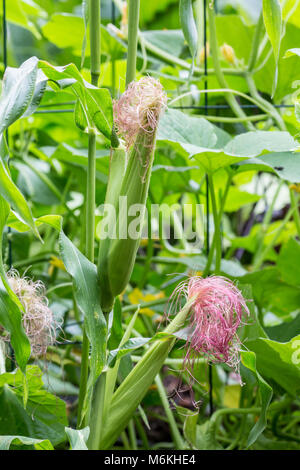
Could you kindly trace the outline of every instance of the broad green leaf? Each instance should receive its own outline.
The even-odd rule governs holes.
[[[88,450],[86,443],[88,439],[90,432],[89,426],[82,429],[77,429],[77,430],[67,427],[66,426],[65,431],[66,433],[70,442],[70,450]]]
[[[290,313],[298,310],[300,303],[300,289],[287,283],[282,280],[280,272],[277,268],[269,267],[259,271],[245,274],[239,278],[239,283],[251,284],[253,293],[253,298],[260,308],[275,313],[276,315],[283,316],[290,315]]]
[[[192,412],[189,410],[184,410],[187,415],[184,426],[184,434],[186,438],[192,447],[193,448],[199,450],[223,450],[223,447],[216,441],[215,434],[215,429],[214,422],[207,421],[199,426],[197,423],[198,417],[198,413]]]
[[[282,132],[276,131],[272,132],[262,131],[247,132],[230,139],[230,136],[202,118],[191,117],[179,111],[170,108],[164,115],[160,121],[157,141],[169,141],[177,151],[182,153],[190,158],[193,157],[206,171],[211,172],[215,171],[220,168],[237,163],[250,158],[257,157],[265,152],[284,151],[294,150],[298,145],[288,132]]]
[[[263,377],[270,381],[271,380],[277,383],[290,394],[296,396],[300,389],[300,334],[286,343],[281,343],[265,338],[261,338],[248,342],[247,346],[250,350],[255,352],[257,360],[257,369]]]
[[[22,326],[22,315],[21,311],[23,308],[17,298],[9,288],[7,284],[2,257],[2,240],[3,232],[9,213],[9,206],[5,200],[0,196],[0,323],[10,334],[11,343],[15,353],[16,360],[21,369],[23,372],[29,359],[31,350],[29,341]]]
[[[274,326],[269,327],[265,327],[265,330],[268,335],[270,339],[281,342],[287,342],[291,340],[296,335],[300,335],[300,313],[291,321],[286,321]]]
[[[65,163],[82,167],[87,168],[88,164],[88,150],[85,148],[79,149],[72,147],[68,144],[62,143],[54,151],[51,156],[51,160],[56,159]],[[106,184],[108,171],[109,150],[103,149],[96,151],[96,169],[98,178],[100,179],[100,174],[102,177],[102,182]]]
[[[242,207],[248,204],[252,204],[260,200],[261,196],[257,194],[253,194],[248,192],[239,190],[236,186],[231,186],[229,190],[225,205],[225,212],[235,212],[241,208]]]
[[[38,67],[38,60],[36,57],[32,57],[25,62],[18,68],[14,68],[8,67],[5,72],[3,83],[2,92],[0,100],[0,134],[21,116],[22,116],[32,101],[34,96]]]
[[[61,49],[71,49],[73,54],[82,58],[82,53],[85,45],[85,57],[90,57],[90,51],[89,28],[87,24],[86,9],[83,18],[71,14],[63,13],[56,13],[52,15],[50,21],[45,24],[42,28],[43,35],[51,42]],[[126,49],[124,45],[108,32],[104,25],[101,25],[101,53],[107,57],[115,59],[121,59],[125,53]],[[82,3],[88,4],[87,0]],[[77,34],[73,34],[75,30]],[[84,37],[86,37],[86,41],[84,41]]]
[[[141,36],[154,45],[167,52],[176,56],[180,55],[184,45],[184,37],[181,30],[152,30],[148,31],[144,31]]]
[[[36,439],[29,437],[22,436],[18,436],[14,435],[16,436],[0,436],[0,450],[9,450],[11,445],[18,447],[25,446],[23,445],[29,446],[33,446],[35,450],[54,450],[54,449],[51,443],[48,439],[40,440],[42,439]]]
[[[256,361],[256,356],[254,352],[248,351],[242,351],[241,356],[242,361],[243,365],[253,372],[257,379],[259,388],[259,392],[261,401],[261,414],[258,420],[250,432],[248,438],[247,447],[251,446],[256,440],[266,427],[267,421],[267,411],[273,394],[272,389],[268,384],[262,377],[257,370]]]
[[[69,86],[76,98],[80,103],[80,107],[77,106],[77,123],[81,129],[85,125],[89,129],[95,128],[110,140],[112,135],[113,117],[111,93],[105,88],[98,88],[92,85],[83,78],[74,64],[70,64],[63,67],[55,67],[44,61],[39,61],[39,66],[50,80],[59,84],[62,80],[65,86]],[[78,112],[81,113],[78,119]]]
[[[23,436],[36,439],[49,440],[53,446],[65,440],[65,426],[67,425],[66,408],[66,404],[62,400],[43,389],[42,373],[38,366],[27,366],[26,371],[26,381],[28,388],[28,398],[25,410],[23,405],[24,385],[24,377],[20,369],[10,373],[5,373],[0,375],[0,407],[7,411],[1,416],[0,425],[0,435]]]
[[[270,172],[274,173],[282,179],[291,182],[296,183],[300,183],[300,154],[297,152],[285,152],[273,153],[265,154],[256,158],[252,158],[239,163],[237,167],[239,172],[255,170],[262,171]]]
[[[19,307],[10,296],[3,282],[3,274],[0,273],[0,324],[9,332],[11,344],[14,350],[17,363],[23,372],[30,356],[31,351],[30,344],[22,325],[22,314]]]
[[[27,29],[38,39],[40,39],[40,34],[38,30],[30,20],[29,15],[33,13],[39,16],[45,16],[45,12],[36,4],[32,1],[29,2],[25,0],[10,0],[6,2],[6,8],[7,20],[10,22]],[[0,7],[0,15],[3,16],[3,2],[1,2]]]
[[[0,138],[0,194],[13,208],[21,217],[26,224],[32,229],[35,234],[39,237],[39,234],[34,223],[31,211],[23,195],[17,187],[12,180],[5,162],[8,157],[8,151],[3,134]]]
[[[300,287],[300,244],[296,239],[290,238],[288,242],[281,248],[277,263],[277,266],[281,274],[282,279],[290,285],[294,285]]]
[[[61,256],[67,271],[73,278],[77,305],[85,320],[86,332],[91,345],[91,358],[90,367],[91,371],[88,385],[89,389],[89,393],[91,393],[91,388],[102,371],[106,360],[106,351],[107,329],[106,321],[100,306],[100,296],[96,266],[87,259],[73,244],[61,230],[60,237],[60,250]]]

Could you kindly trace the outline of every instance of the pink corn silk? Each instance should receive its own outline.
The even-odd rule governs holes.
[[[246,302],[238,288],[229,280],[220,276],[212,276],[207,278],[193,277],[182,283],[176,288],[173,294],[173,298],[177,298],[176,303],[182,295],[188,300],[194,299],[190,311],[190,325],[192,332],[189,337],[187,342],[185,363],[193,363],[194,359],[199,355],[203,355],[209,359],[212,363],[225,363],[238,372],[240,359],[239,355],[240,345],[240,341],[237,332],[238,327],[241,325],[244,317],[249,316],[249,312]]]
[[[131,82],[128,87],[119,100],[115,101],[113,106],[114,114],[114,120],[116,128],[118,134],[124,138],[127,150],[132,146],[138,133],[141,129],[150,134],[155,132],[160,114],[166,105],[167,97],[160,82],[152,77],[147,76],[142,78],[137,82]]]

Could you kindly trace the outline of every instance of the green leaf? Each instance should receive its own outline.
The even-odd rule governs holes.
[[[297,152],[288,152],[284,151],[286,152],[271,153],[263,155],[257,158],[254,158],[238,163],[238,172],[250,171],[254,170],[261,171],[265,171],[274,173],[282,179],[294,183],[300,183],[300,154]]]
[[[10,373],[5,373],[0,375],[0,408],[7,410],[0,418],[0,435],[24,436],[36,439],[49,440],[54,446],[65,440],[65,427],[67,424],[66,409],[66,405],[62,400],[43,389],[42,372],[37,366],[27,366],[26,371],[26,381],[28,388],[28,398],[25,410],[23,405],[24,385],[24,377],[20,369]]]
[[[281,274],[282,279],[289,284],[294,285],[300,287],[300,244],[296,239],[290,238],[288,242],[281,248],[279,256],[277,262],[277,266]]]
[[[41,37],[39,32],[30,19],[29,15],[34,13],[37,17],[38,16],[42,17],[46,15],[45,11],[31,1],[29,2],[25,0],[11,0],[6,3],[6,10],[7,20],[10,22],[27,29],[38,39],[42,38]],[[3,4],[1,1],[0,8],[0,15],[3,16]]]
[[[119,297],[117,297],[115,301],[113,310],[111,314],[113,316],[110,331],[109,333],[108,348],[110,350],[117,348],[121,341],[123,336],[122,319],[122,308],[121,303]]]
[[[186,42],[187,41],[192,57],[194,58],[196,54],[197,50],[198,36],[197,29],[194,17],[193,12],[192,0],[179,0],[179,12],[181,25]]]
[[[38,67],[38,60],[35,56],[26,61],[18,68],[7,67],[4,77],[2,92],[0,100],[0,134],[21,116],[22,116],[32,101],[34,94],[37,76]]]
[[[22,326],[22,314],[19,307],[10,296],[3,281],[3,273],[0,277],[0,323],[9,333],[12,347],[13,347],[17,363],[23,372],[29,359],[31,350],[29,341]]]
[[[104,135],[107,139],[111,140],[113,121],[112,100],[109,90],[105,88],[98,88],[85,81],[74,64],[70,64],[63,67],[55,67],[45,61],[39,61],[39,66],[50,80],[59,84],[62,80],[65,86],[69,86],[75,96],[81,104],[76,106],[76,122],[81,129],[87,125],[87,130],[95,128]]]
[[[100,297],[97,270],[96,266],[85,257],[61,231],[59,240],[61,256],[67,271],[72,276],[74,284],[76,303],[85,320],[86,332],[91,345],[91,358],[90,365],[91,371],[88,386],[89,393],[91,393],[91,388],[101,373],[105,364],[106,358],[106,351],[107,329],[106,321],[100,306]]]
[[[15,210],[19,214],[23,220],[33,231],[36,235],[40,238],[39,234],[36,228],[32,215],[31,211],[23,195],[15,184],[12,180],[7,167],[5,164],[5,161],[8,157],[8,151],[3,134],[0,138],[0,194]]]
[[[262,410],[259,419],[254,426],[250,432],[248,438],[247,447],[251,446],[256,440],[266,427],[267,421],[267,412],[272,396],[273,392],[271,387],[265,381],[261,376],[257,370],[256,365],[256,357],[254,353],[250,351],[242,351],[241,358],[243,365],[253,372],[257,379],[259,388],[259,392],[261,401],[261,406]]]
[[[237,136],[231,139],[229,135],[202,118],[191,117],[184,113],[170,108],[164,115],[160,121],[157,140],[170,142],[172,146],[179,152],[190,158],[192,157],[208,172],[213,172],[228,165],[237,164],[242,161],[250,158],[257,157],[265,152],[284,151],[294,150],[298,145],[288,132],[273,131],[275,132],[260,131],[248,132]]]
[[[32,446],[37,450],[54,450],[54,449],[50,441],[47,439],[41,440],[43,439],[36,439],[28,437],[22,436],[0,436],[0,450],[9,450],[11,445],[19,447],[24,445],[28,446]]]
[[[90,47],[89,30],[87,12],[88,1],[84,0],[83,4],[83,18],[66,13],[54,13],[46,24],[42,26],[43,35],[51,42],[61,49],[67,49],[71,50],[73,54],[81,58],[81,64],[82,66],[83,52],[85,48],[85,57],[90,57]],[[109,33],[104,25],[101,25],[101,53],[105,56],[111,59],[121,59],[124,55],[126,49],[119,39]],[[77,34],[73,34],[75,30]],[[86,42],[84,39],[86,36]]]
[[[86,443],[88,439],[90,432],[90,431],[89,427],[84,427],[86,428],[76,430],[68,427],[66,427],[65,430],[66,433],[70,442],[71,447],[70,450],[88,450]]]
[[[265,330],[268,335],[270,339],[281,342],[287,342],[291,340],[295,335],[300,335],[300,313],[291,321],[286,321],[274,326],[269,327],[265,327]]]
[[[300,389],[300,361],[299,357],[300,345],[300,334],[286,343],[277,342],[269,339],[261,338],[248,342],[247,346],[250,350],[255,352],[257,360],[257,369],[267,380],[271,380],[277,383],[290,394],[296,396]]]
[[[215,434],[215,429],[214,422],[207,421],[199,426],[197,423],[198,417],[198,413],[192,412],[189,410],[185,410],[187,417],[184,424],[184,434],[186,438],[190,444],[194,449],[201,450],[223,450],[223,447],[216,441]]]
[[[58,215],[45,215],[33,220],[37,228],[38,227],[44,224],[48,225],[48,226],[52,227],[60,233],[62,226],[62,216]],[[27,225],[12,211],[11,211],[7,220],[7,226],[8,226],[19,232],[25,232],[29,229]]]
[[[2,243],[4,227],[5,227],[8,216],[10,212],[10,209],[9,205],[1,195],[0,196],[0,276],[4,276],[4,269],[2,255]]]
[[[280,49],[282,29],[282,17],[281,8],[279,0],[263,0],[263,16],[266,29],[269,38],[272,45],[273,50],[276,64],[276,69],[274,82],[273,87],[273,96],[275,91],[277,83],[278,69],[278,65]]]

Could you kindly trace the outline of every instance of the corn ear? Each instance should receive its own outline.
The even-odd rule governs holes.
[[[161,368],[170,350],[174,344],[175,338],[171,336],[170,338],[163,340],[156,341],[146,352],[143,357],[132,370],[113,395],[108,409],[105,414],[106,419],[102,426],[103,430],[99,445],[99,449],[103,450],[110,448],[127,425],[133,414],[147,392]],[[176,316],[164,331],[166,333],[172,335],[182,327],[185,321],[190,309],[191,302],[188,302],[185,306]]]
[[[105,204],[109,204],[114,207],[116,213],[119,198],[120,190],[126,167],[126,152],[122,147],[117,149],[113,149],[112,148],[110,158],[109,179],[106,193]],[[107,261],[108,263],[108,254],[111,241],[110,238],[104,238],[100,240],[100,244],[98,262],[98,270],[100,274],[101,282],[100,280],[101,304],[103,311],[109,311],[103,307],[111,304],[113,296],[109,287],[108,268]],[[113,224],[115,220],[112,220],[109,224]]]
[[[136,204],[140,204],[143,208],[139,216],[143,221],[154,155],[155,133],[148,133],[141,129],[137,136],[134,146],[130,152],[127,166],[119,192],[117,187],[118,183],[117,180],[113,185],[115,189],[114,198],[114,202],[116,209],[116,239],[107,239],[103,242],[100,242],[100,248],[98,262],[98,269],[101,297],[101,305],[104,312],[109,312],[112,308],[115,297],[122,293],[129,281],[133,268],[137,251],[140,243],[140,237],[136,239],[130,237],[128,231],[131,222],[136,219],[136,215],[130,216],[120,205],[120,198],[126,196],[127,200],[126,208],[129,208]]]

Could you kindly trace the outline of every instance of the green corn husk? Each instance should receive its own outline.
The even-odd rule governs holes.
[[[117,212],[117,209],[120,191],[126,168],[126,153],[124,149],[120,148],[116,149],[112,149],[111,152],[108,184],[106,193],[105,204],[111,204]],[[108,257],[111,241],[109,238],[103,238],[100,242],[98,261],[98,269],[100,281],[101,302],[102,310],[105,312],[110,311],[104,306],[112,304],[112,294],[110,288],[108,265]]]
[[[141,204],[144,208],[140,216],[142,221],[143,220],[151,173],[154,156],[155,136],[155,132],[149,133],[142,130],[138,133],[134,146],[130,152],[127,167],[118,192],[118,186],[120,178],[114,182],[114,194],[111,199],[115,205],[117,217],[116,224],[116,231],[117,239],[107,239],[100,243],[98,263],[98,269],[101,298],[101,305],[104,312],[109,312],[113,306],[114,298],[118,295],[122,293],[129,281],[133,268],[137,251],[140,243],[140,238],[136,239],[128,238],[119,238],[119,230],[122,229],[122,233],[127,233],[128,226],[137,216],[128,216],[126,221],[123,212],[119,205],[119,197],[127,196],[127,209],[136,204]]]
[[[173,346],[176,339],[172,336],[168,339],[156,341],[146,352],[143,357],[132,370],[113,395],[108,409],[105,413],[106,419],[102,426],[101,436],[98,449],[104,450],[110,448],[127,425],[136,409],[152,384],[156,376],[160,370],[169,352]],[[189,301],[166,328],[164,332],[172,335],[183,326],[190,309],[191,301]]]

